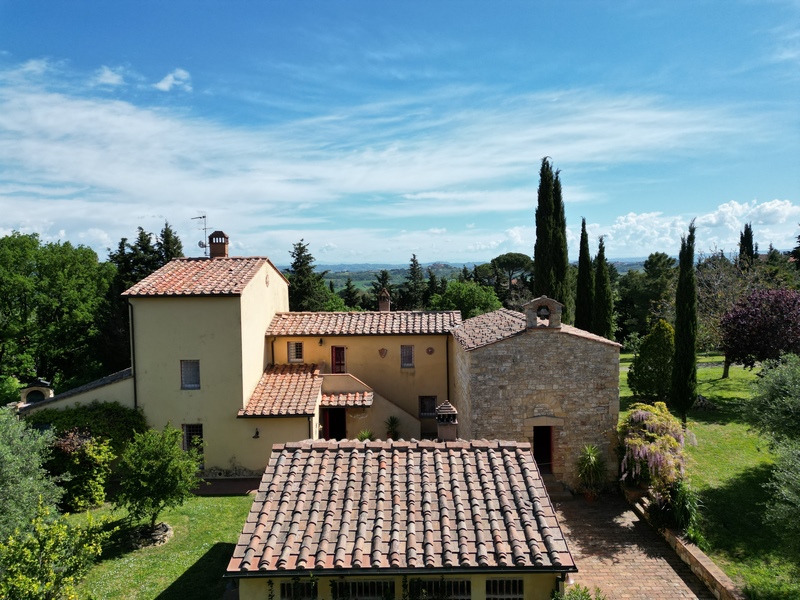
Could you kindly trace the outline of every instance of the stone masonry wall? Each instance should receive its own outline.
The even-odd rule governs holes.
[[[466,398],[459,403],[471,407],[469,434],[474,439],[503,439],[533,442],[533,426],[538,425],[553,426],[553,472],[556,478],[574,489],[578,484],[575,463],[584,444],[592,443],[605,450],[610,478],[616,475],[616,429],[619,411],[619,347],[556,329],[539,328],[471,351],[465,366],[469,383]],[[461,411],[459,421],[468,416]]]

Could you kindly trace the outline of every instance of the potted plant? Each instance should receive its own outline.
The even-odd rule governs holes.
[[[399,431],[400,421],[397,416],[392,415],[388,417],[384,423],[386,430],[387,439],[395,440],[399,438]]]
[[[588,499],[593,500],[597,498],[602,490],[605,481],[606,467],[605,460],[599,448],[593,444],[588,444],[583,447],[579,456],[577,465],[578,475],[582,490]]]
[[[374,436],[371,430],[367,429],[362,429],[357,435],[357,440],[362,441],[372,441]]]

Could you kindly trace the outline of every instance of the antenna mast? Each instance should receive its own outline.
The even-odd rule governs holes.
[[[202,225],[201,227],[204,233],[204,239],[198,242],[198,246],[204,250],[204,256],[208,258],[208,246],[207,242],[208,238],[207,216],[206,213],[202,213],[198,216],[191,219],[194,220],[198,220],[202,219]]]

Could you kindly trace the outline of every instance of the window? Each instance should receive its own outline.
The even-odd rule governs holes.
[[[182,445],[183,450],[185,451],[191,448],[196,448],[202,456],[203,444],[203,428],[202,424],[182,424],[182,430],[183,434]],[[205,466],[201,464],[200,467],[202,470]]]
[[[332,373],[346,373],[345,352],[345,346],[332,346],[332,356],[331,369]]]
[[[414,368],[414,345],[401,345],[401,368]]]
[[[288,363],[303,363],[303,342],[288,342]]]
[[[419,396],[419,418],[436,418],[436,408],[437,396]]]
[[[523,579],[510,579],[508,580],[486,580],[486,600],[524,600]]]
[[[451,600],[471,600],[471,580],[446,580],[438,579],[436,580],[415,580],[410,581],[411,593],[412,597],[443,598],[447,598]]]
[[[199,360],[180,360],[181,372],[181,389],[200,389],[200,371]]]
[[[346,598],[353,600],[382,600],[395,597],[395,586],[393,581],[355,580],[351,581],[334,581],[331,591],[333,597]],[[313,600],[318,598],[317,582],[301,581],[280,583],[280,599],[285,600]]]

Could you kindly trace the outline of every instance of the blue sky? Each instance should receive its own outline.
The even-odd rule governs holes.
[[[319,263],[407,262],[413,252],[421,261],[482,262],[507,251],[532,253],[540,159],[549,155],[562,174],[571,259],[576,260],[581,218],[586,218],[594,252],[598,236],[604,235],[610,258],[641,257],[657,250],[675,255],[690,220],[697,219],[698,251],[734,250],[744,223],[751,222],[760,247],[792,248],[800,231],[800,1],[430,2],[325,1],[15,2],[0,0],[0,235],[16,230],[93,247],[103,259],[122,237],[134,237],[137,225],[157,232],[167,219],[182,237],[188,255],[201,255],[196,216],[207,213],[209,227],[227,232],[235,255],[266,255],[286,265],[292,244],[303,237]]]

